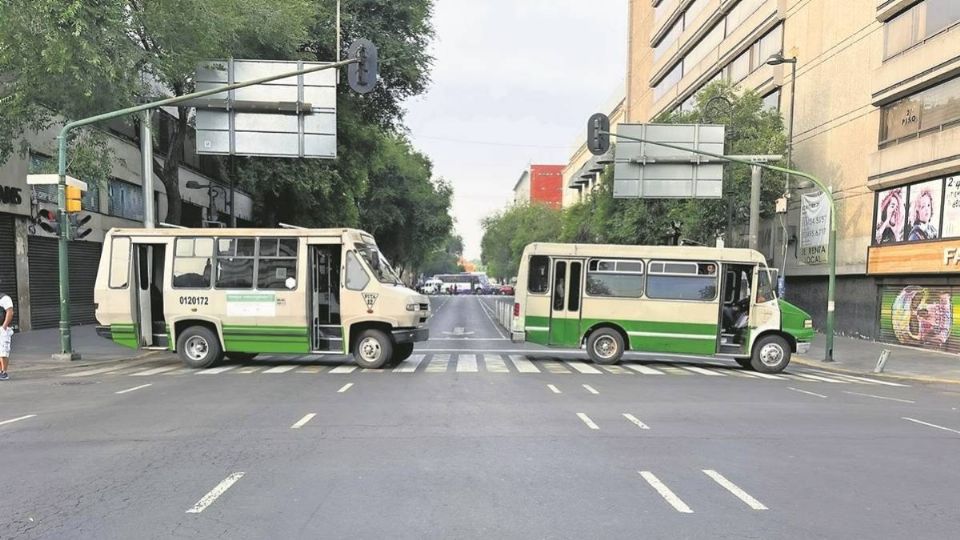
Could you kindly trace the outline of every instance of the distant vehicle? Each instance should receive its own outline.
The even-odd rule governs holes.
[[[777,297],[774,288],[777,273],[768,269],[764,255],[755,250],[676,246],[631,246],[537,243],[527,245],[521,258],[512,325],[512,340],[561,347],[585,347],[591,359],[598,364],[616,364],[627,350],[676,354],[725,357],[736,360],[741,366],[765,373],[780,373],[789,363],[792,352],[808,352],[814,333],[809,314]]]
[[[442,293],[443,282],[439,279],[433,278],[425,282],[422,288],[423,294],[429,294],[433,295]]]
[[[375,369],[405,360],[413,351],[414,343],[428,340],[427,321],[431,314],[428,298],[404,286],[377,247],[371,234],[352,229],[176,229],[111,229],[106,235],[95,284],[97,334],[134,349],[160,349],[178,353],[183,363],[192,368],[206,368],[226,357],[244,362],[260,354],[353,354],[357,365]]]
[[[479,277],[468,273],[461,273],[457,274],[444,274],[435,276],[433,278],[442,282],[441,289],[442,293],[447,294],[472,294],[480,281]]]
[[[499,286],[499,294],[503,295],[512,296],[515,294],[515,290],[514,285],[508,284]]]

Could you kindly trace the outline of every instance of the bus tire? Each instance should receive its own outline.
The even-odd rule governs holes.
[[[394,351],[394,345],[389,335],[382,331],[375,329],[370,329],[360,332],[356,339],[353,355],[356,362],[359,366],[365,369],[379,369],[385,366],[392,359]]]
[[[414,343],[404,343],[400,344],[395,344],[394,351],[391,361],[391,365],[396,365],[410,357],[412,355],[414,348]]]
[[[752,362],[752,358],[735,358],[735,361],[744,369],[753,370]]]
[[[590,358],[595,364],[608,365],[612,365],[618,363],[624,352],[625,347],[622,335],[617,331],[611,328],[599,328],[591,333],[587,341],[587,351]]]
[[[259,353],[233,352],[226,352],[225,354],[228,359],[239,362],[246,362],[254,359]]]
[[[177,340],[177,351],[182,361],[186,366],[196,369],[208,368],[222,359],[223,353],[219,340],[214,332],[205,326],[190,326],[180,333]]]
[[[768,335],[760,338],[754,344],[751,364],[754,370],[764,373],[780,373],[789,364],[791,356],[791,349],[789,343],[782,337],[778,335]]]

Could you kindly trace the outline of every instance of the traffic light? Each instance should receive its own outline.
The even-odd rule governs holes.
[[[82,211],[82,192],[80,188],[70,185],[65,186],[66,202],[66,213],[76,213]]]
[[[59,233],[59,226],[56,213],[55,211],[44,209],[40,209],[37,214],[36,221],[37,225],[44,231],[48,233],[57,234]]]
[[[606,114],[596,113],[589,118],[588,125],[587,145],[590,152],[594,155],[604,155],[610,148],[610,121]]]
[[[348,82],[350,88],[361,94],[367,94],[375,88],[378,77],[378,50],[372,42],[366,39],[359,39],[352,43],[348,50],[348,58],[357,58],[359,62],[349,64],[347,68]]]
[[[92,220],[92,215],[88,214],[83,215],[73,214],[69,216],[69,218],[73,234],[71,235],[73,239],[82,239],[89,235],[93,230],[90,228],[84,228],[82,227]]]

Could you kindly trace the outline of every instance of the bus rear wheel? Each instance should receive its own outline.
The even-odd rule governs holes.
[[[763,337],[756,341],[754,345],[751,364],[754,370],[764,373],[778,373],[784,370],[790,361],[791,355],[791,350],[789,344],[783,337],[776,335],[769,335]]]
[[[214,332],[205,326],[191,326],[179,334],[177,341],[177,351],[183,363],[189,367],[197,369],[208,368],[222,359],[223,353],[219,340]]]
[[[356,363],[361,367],[365,369],[379,369],[385,366],[391,359],[394,353],[394,345],[390,337],[385,332],[374,329],[369,329],[363,331],[357,336],[353,353]]]
[[[604,365],[612,365],[618,363],[622,356],[624,351],[624,340],[620,333],[610,328],[600,328],[591,333],[587,342],[587,347],[588,355],[594,363]]]

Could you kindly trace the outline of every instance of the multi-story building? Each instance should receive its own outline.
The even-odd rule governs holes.
[[[558,208],[562,205],[563,193],[563,173],[564,165],[530,165],[529,169],[523,171],[514,187],[514,202],[520,204],[524,203],[543,204]]]
[[[26,134],[23,141],[27,151],[14,153],[6,162],[0,163],[0,292],[8,294],[15,303],[16,322],[21,330],[55,328],[59,320],[59,291],[57,237],[43,228],[42,210],[56,210],[57,190],[55,185],[27,185],[27,175],[55,170],[57,150],[55,128],[44,132]],[[140,166],[141,158],[136,130],[120,121],[103,127],[112,156],[110,176],[101,182],[87,180],[88,191],[84,194],[82,216],[91,218],[84,224],[86,235],[70,242],[69,249],[72,323],[77,324],[94,323],[93,287],[105,232],[114,227],[143,227],[143,192]],[[200,228],[204,221],[228,222],[228,188],[215,179],[222,176],[211,158],[197,155],[189,146],[178,173],[182,200],[181,224]],[[238,226],[252,224],[253,200],[247,193],[235,189],[234,202]],[[155,141],[155,154],[162,163],[170,138],[167,131],[170,117],[162,113],[156,116],[155,129],[160,135]],[[158,221],[163,222],[167,214],[166,189],[155,171],[153,196]]]
[[[837,258],[838,286],[836,308],[838,331],[914,346],[960,352],[960,150],[960,1],[946,0],[630,0],[630,43],[626,111],[628,122],[646,122],[664,112],[691,107],[693,97],[704,84],[723,78],[760,93],[770,108],[779,108],[795,125],[791,142],[795,167],[820,177],[831,187],[837,206],[838,240]],[[785,269],[787,297],[814,314],[817,325],[823,324],[826,308],[826,266],[822,258],[804,256],[813,247],[801,229],[802,195],[814,190],[795,182],[785,228],[767,226],[765,251],[771,263]],[[778,53],[796,61],[796,80],[791,80],[791,64],[773,65],[766,60]],[[796,89],[794,111],[789,107],[793,85]]]

